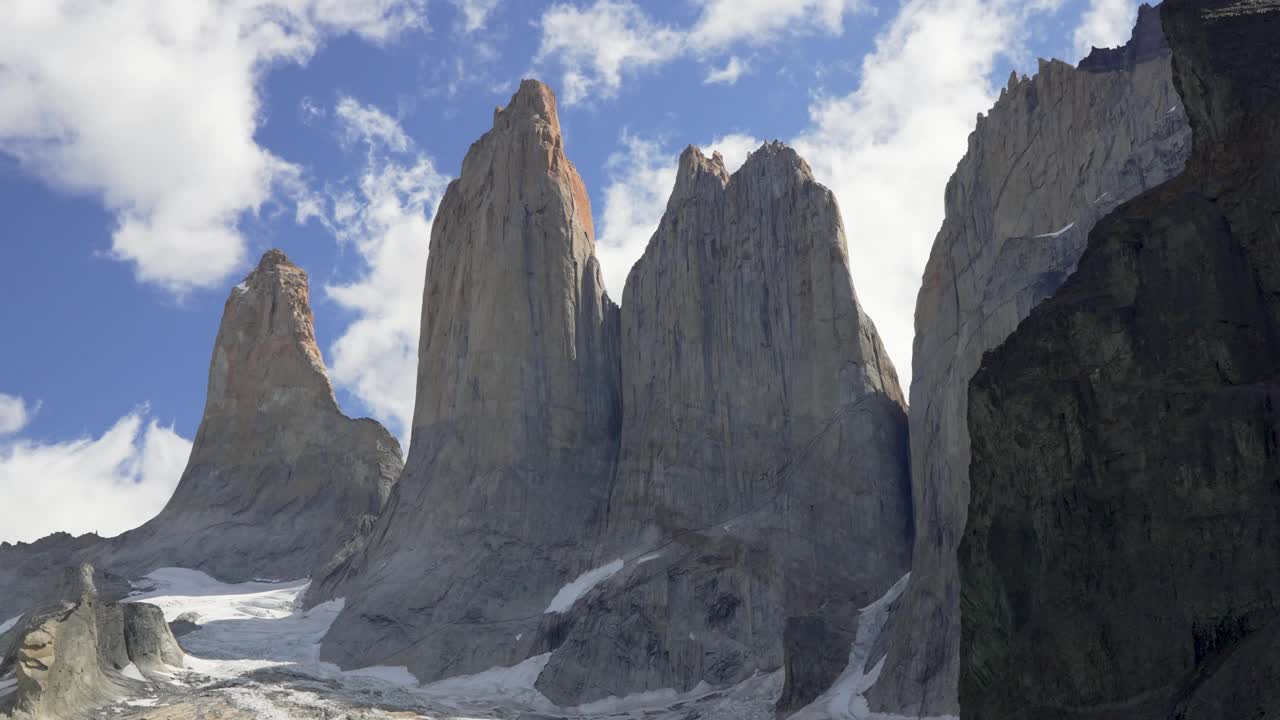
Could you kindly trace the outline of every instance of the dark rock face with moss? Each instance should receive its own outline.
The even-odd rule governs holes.
[[[1170,58],[1157,10],[1142,9],[1130,41],[1118,49],[1096,50],[1076,68],[1060,61],[1041,61],[1034,77],[1014,77],[970,136],[968,149],[948,184],[945,197],[946,215],[926,264],[917,300],[909,414],[914,527],[911,580],[899,603],[901,609],[882,638],[887,661],[867,697],[872,710],[911,717],[957,714],[961,622],[956,550],[964,529],[969,497],[968,385],[986,352],[1003,342],[1036,305],[1052,295],[1074,270],[1095,224],[1118,206],[1180,173],[1190,152],[1190,128],[1173,84]]]
[[[1280,288],[1280,2],[1270,0],[1197,2],[1169,0],[1161,10],[1173,54],[1175,80],[1193,126],[1194,150],[1183,174],[1124,205],[1095,226],[1076,273],[985,361],[970,385],[971,495],[968,527],[960,548],[962,624],[960,702],[964,718],[1263,718],[1280,712]]]

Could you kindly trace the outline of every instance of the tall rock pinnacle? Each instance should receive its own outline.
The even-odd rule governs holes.
[[[622,309],[624,438],[595,565],[618,570],[568,613],[573,628],[538,680],[538,689],[557,703],[570,704],[668,687],[685,692],[703,682],[719,687],[782,667],[788,623],[803,618],[844,641],[835,664],[806,677],[789,677],[788,707],[800,707],[829,686],[845,668],[858,610],[884,594],[909,568],[910,508],[905,407],[897,378],[870,319],[860,309],[850,277],[844,231],[835,199],[791,148],[773,142],[757,149],[731,177],[717,154],[708,158],[692,146],[684,152],[668,207],[647,249],[628,277]]]
[[[211,358],[206,404],[187,466],[174,493],[162,512],[141,527],[107,540],[90,534],[77,538],[58,533],[31,544],[0,545],[0,616],[28,610],[31,600],[53,590],[61,566],[88,562],[114,584],[168,566],[193,568],[234,583],[260,577],[287,579],[310,576],[332,564],[334,557],[357,542],[383,507],[403,465],[398,441],[375,420],[347,418],[339,409],[315,338],[307,275],[279,250],[271,250],[228,297]]]
[[[1035,77],[1012,77],[995,105],[970,136],[968,150],[948,184],[945,197],[946,215],[929,257],[917,301],[910,416],[915,533],[911,579],[903,597],[884,668],[868,695],[872,710],[914,717],[957,714],[959,641],[961,625],[956,549],[965,526],[970,458],[966,419],[968,384],[986,352],[1004,340],[1037,304],[1050,295],[1072,272],[1094,224],[1121,203],[1180,172],[1190,148],[1190,130],[1172,81],[1169,53],[1156,10],[1142,9],[1132,42],[1118,50],[1094,52],[1078,69],[1059,61],[1042,61]]]
[[[619,420],[618,310],[605,294],[596,258],[589,202],[582,181],[564,153],[554,95],[544,84],[526,79],[506,107],[495,111],[493,128],[469,148],[459,177],[447,189],[432,229],[424,298],[417,395],[410,454],[388,509],[375,525],[369,545],[321,585],[323,596],[346,596],[347,605],[325,640],[322,657],[347,665],[405,665],[422,680],[510,665],[536,653],[543,612],[562,586],[588,568],[584,540],[598,522],[616,449]]]
[[[379,513],[401,468],[399,443],[374,420],[346,418],[338,408],[315,338],[306,274],[278,250],[271,250],[227,299],[211,362],[206,405],[187,468],[172,498],[160,514],[145,525],[114,540],[100,563],[117,571],[128,569],[144,572],[161,563],[204,570],[225,580],[239,581],[260,577],[302,578],[330,559],[355,532],[361,516]]]

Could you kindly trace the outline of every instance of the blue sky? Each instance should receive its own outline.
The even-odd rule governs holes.
[[[118,533],[158,512],[178,479],[203,406],[209,356],[225,296],[267,248],[280,247],[310,273],[318,337],[345,412],[375,417],[407,440],[422,282],[431,216],[445,184],[522,77],[539,77],[557,90],[567,151],[589,188],[608,289],[619,300],[624,276],[655,227],[685,144],[721,149],[732,166],[764,138],[793,142],[842,203],[856,287],[906,383],[910,369],[911,318],[921,270],[942,215],[942,191],[978,112],[988,109],[1010,72],[1034,73],[1038,55],[1076,61],[1089,46],[1125,41],[1137,6],[1132,0],[577,0],[562,2],[495,0],[135,0],[71,2],[12,0],[0,8],[0,207],[7,227],[0,249],[0,343],[0,540],[30,540],[57,529]]]

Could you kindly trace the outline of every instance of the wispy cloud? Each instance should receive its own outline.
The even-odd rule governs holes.
[[[371,412],[407,444],[415,400],[418,340],[422,307],[422,291],[433,214],[448,180],[437,171],[429,158],[418,152],[395,120],[381,110],[343,97],[335,110],[342,137],[365,148],[365,162],[355,186],[334,189],[331,193],[332,209],[326,220],[341,242],[357,250],[363,267],[359,276],[351,282],[326,285],[325,293],[355,316],[331,347],[331,374],[335,383],[351,392]]]
[[[712,68],[704,80],[704,84],[722,84],[733,85],[749,69],[748,64],[737,56],[731,56],[723,68]]]
[[[816,33],[840,35],[846,15],[867,9],[861,0],[701,0],[701,14],[691,27],[681,28],[658,23],[632,0],[598,0],[586,7],[560,3],[549,8],[541,18],[541,44],[534,63],[558,62],[562,69],[561,87],[563,100],[570,105],[594,97],[616,96],[625,75],[664,64],[686,55],[708,60],[739,44],[763,46],[782,39]],[[732,56],[723,69],[710,71],[707,82],[734,82],[746,68],[740,59]]]
[[[24,399],[17,396],[0,393],[0,436],[12,434],[21,430],[30,422],[31,418],[37,410],[38,406],[29,410]]]
[[[489,18],[497,7],[500,0],[451,0],[463,18],[462,28],[465,33],[472,33],[484,28]]]

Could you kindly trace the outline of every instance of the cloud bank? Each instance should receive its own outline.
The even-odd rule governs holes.
[[[175,490],[191,451],[192,443],[148,416],[148,409],[144,406],[124,416],[98,438],[85,437],[63,442],[46,443],[24,438],[0,441],[0,507],[8,509],[0,526],[0,541],[33,541],[57,530],[76,534],[95,532],[108,537],[136,527],[158,514]]]

